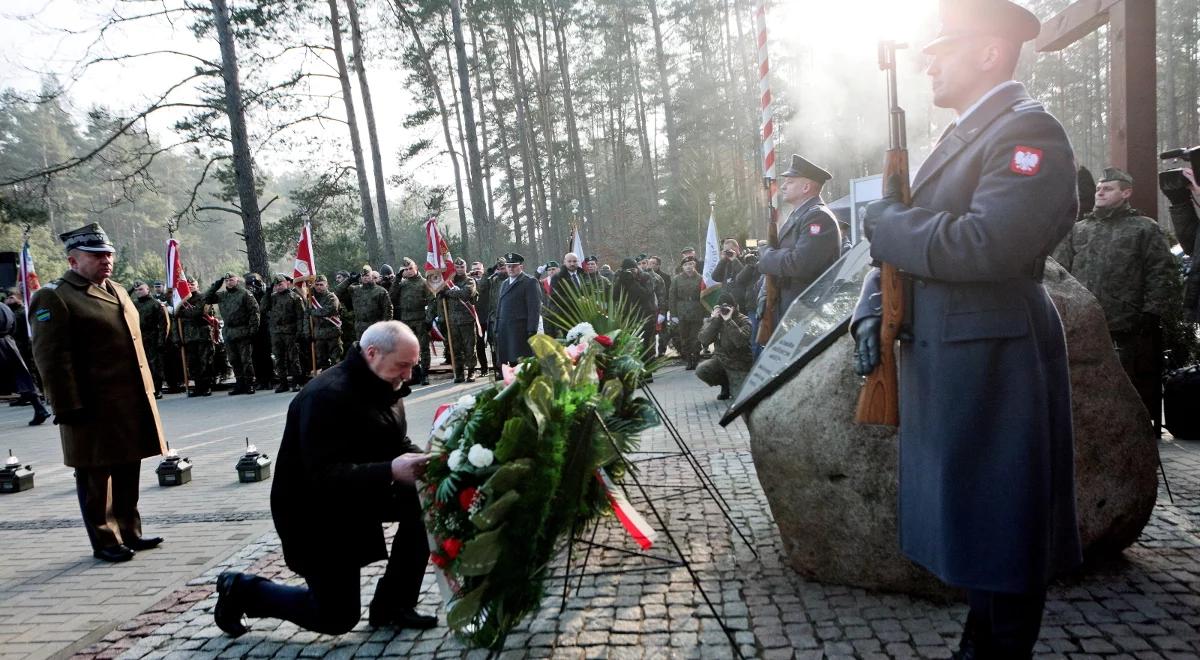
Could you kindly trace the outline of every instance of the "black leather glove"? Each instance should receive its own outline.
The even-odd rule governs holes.
[[[352,274],[349,278],[351,284],[359,283],[361,279],[361,273],[357,272]]]
[[[881,317],[875,316],[867,316],[860,320],[854,328],[855,346],[855,372],[861,376],[868,376],[880,362],[880,334],[882,323]]]
[[[901,181],[898,175],[891,175],[882,198],[868,204],[864,212],[862,223],[864,236],[868,241],[872,240],[874,231],[880,218],[894,206],[905,206],[901,200]]]

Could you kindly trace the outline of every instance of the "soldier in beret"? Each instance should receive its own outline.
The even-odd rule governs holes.
[[[1048,581],[1082,562],[1076,515],[1070,379],[1063,325],[1041,281],[1045,259],[1076,222],[1077,203],[1075,158],[1063,126],[1013,78],[1023,43],[1036,38],[1041,26],[1032,12],[1005,0],[959,0],[941,5],[942,30],[925,49],[935,105],[957,114],[912,181],[911,204],[904,204],[889,181],[884,198],[867,206],[862,223],[874,259],[901,269],[911,284],[908,300],[911,322],[897,350],[900,370],[898,526],[902,553],[950,585],[966,590],[970,609],[956,658],[1029,658],[1038,638]],[[851,327],[857,341],[856,370],[865,376],[878,363],[881,320],[881,278],[877,269],[868,274]]]
[[[1162,336],[1162,318],[1173,313],[1181,292],[1179,273],[1165,234],[1157,222],[1132,208],[1129,203],[1133,190],[1133,178],[1119,168],[1105,168],[1095,190],[1095,207],[1072,230],[1055,251],[1055,259],[1093,293],[1104,310],[1110,334],[1123,367],[1147,407],[1155,430],[1161,426]]]
[[[143,537],[138,507],[140,459],[166,452],[146,354],[140,339],[141,327],[137,310],[124,288],[111,280],[115,251],[102,227],[95,223],[61,235],[70,268],[60,279],[38,290],[32,298],[33,350],[41,369],[47,395],[55,411],[63,446],[65,465],[75,468],[77,496],[95,558],[111,562],[129,561],[135,552],[157,547],[163,539]]]
[[[179,305],[176,311],[176,320],[184,345],[189,375],[194,382],[194,388],[188,393],[188,397],[210,396],[212,391],[214,353],[216,341],[216,323],[211,306],[205,304],[204,295],[199,289],[194,278],[189,278],[188,281],[192,291],[191,295]]]
[[[312,317],[317,365],[317,370],[324,370],[341,360],[343,349],[341,339],[342,324],[341,313],[342,306],[338,298],[329,288],[328,279],[323,275],[318,275],[315,281],[312,295],[309,300],[308,314]]]

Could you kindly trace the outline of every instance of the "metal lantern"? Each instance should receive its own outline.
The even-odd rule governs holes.
[[[238,461],[236,466],[239,482],[244,483],[260,482],[270,478],[271,470],[271,459],[264,453],[260,453],[254,445],[250,444],[247,437],[246,442],[246,451]]]
[[[165,457],[156,469],[159,485],[163,487],[168,487],[182,485],[191,481],[192,464],[188,458],[179,456],[175,449],[169,449]]]
[[[34,473],[29,465],[21,465],[19,459],[14,457],[10,448],[4,467],[0,471],[0,493],[14,493],[32,489],[34,485]]]

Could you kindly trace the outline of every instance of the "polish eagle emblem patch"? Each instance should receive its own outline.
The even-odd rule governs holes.
[[[808,228],[810,235],[819,235],[821,232],[821,226],[816,223],[811,223]]]
[[[1043,154],[1041,149],[1020,145],[1015,148],[1010,164],[1010,170],[1014,173],[1025,176],[1032,176],[1037,174],[1040,170]]]

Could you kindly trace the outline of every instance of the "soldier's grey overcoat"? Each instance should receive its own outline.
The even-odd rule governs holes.
[[[778,248],[760,248],[759,272],[777,277],[780,295],[779,304],[781,312],[785,311],[797,297],[840,256],[842,237],[836,218],[819,197],[813,197],[794,209],[779,230]]]
[[[1012,83],[998,90],[939,143],[917,173],[913,187],[913,208],[894,206],[879,219],[870,254],[912,275],[912,340],[900,344],[900,450],[899,523],[902,552],[952,586],[1001,592],[1027,592],[1042,588],[1054,575],[1077,565],[1081,556],[1075,509],[1070,383],[1064,333],[1060,318],[1040,281],[1044,259],[1074,224],[1078,202],[1072,149],[1060,123],[1029,97],[1021,84]],[[878,312],[878,270],[868,276],[854,321]]]

